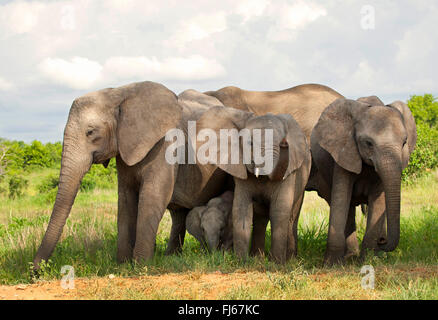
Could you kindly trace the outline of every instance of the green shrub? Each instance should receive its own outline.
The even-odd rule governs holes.
[[[430,94],[426,94],[422,96],[413,95],[407,103],[415,119],[417,130],[417,141],[416,148],[410,157],[410,161],[408,166],[404,171],[402,177],[403,180],[408,183],[413,181],[417,178],[426,174],[438,166],[438,103],[435,98]]]
[[[11,175],[9,179],[8,186],[9,184],[9,198],[14,199],[22,196],[24,191],[28,184],[28,181],[22,177],[18,175]]]
[[[89,171],[84,177],[81,184],[81,191],[90,191],[95,188],[104,189],[111,189],[116,185],[117,181],[117,172],[115,163],[115,159],[111,159],[111,161],[106,169],[103,165],[97,164],[93,165]]]
[[[7,162],[7,166],[6,171],[11,170],[18,170],[37,167],[50,168],[59,167],[61,158],[62,149],[62,145],[60,142],[44,144],[36,140],[35,140],[29,144],[27,144],[22,141],[11,141],[3,139],[0,139],[0,144],[8,149],[5,156],[4,161]]]
[[[94,190],[97,184],[97,183],[95,179],[92,175],[86,174],[83,179],[80,186],[80,191],[84,192],[88,192]]]
[[[57,174],[52,174],[43,178],[41,182],[37,187],[37,189],[40,194],[44,194],[53,190],[57,188],[59,183],[59,175]]]

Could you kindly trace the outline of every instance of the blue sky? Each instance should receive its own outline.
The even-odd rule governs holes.
[[[394,100],[406,100],[413,94],[431,93],[438,96],[438,2],[429,0],[341,1],[336,0],[312,1],[261,0],[187,1],[147,0],[0,1],[0,137],[22,140],[60,141],[71,104],[74,98],[101,88],[120,86],[131,82],[147,80],[160,82],[176,93],[191,88],[202,91],[217,89],[229,85],[235,85],[248,90],[279,90],[305,83],[321,83],[331,87],[350,98],[375,94],[388,103]]]

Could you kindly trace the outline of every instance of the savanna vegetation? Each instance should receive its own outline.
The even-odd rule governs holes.
[[[166,213],[160,225],[154,259],[145,264],[128,263],[120,265],[116,263],[117,178],[114,158],[106,169],[101,165],[94,165],[84,179],[62,236],[51,259],[42,266],[41,277],[35,280],[30,273],[32,259],[47,226],[56,194],[62,147],[61,143],[49,143],[0,140],[0,285],[8,285],[57,280],[61,278],[61,266],[73,265],[76,277],[87,282],[74,298],[195,299],[211,298],[222,299],[438,299],[438,100],[429,94],[410,97],[408,104],[416,120],[418,137],[416,149],[412,155],[410,163],[403,173],[401,227],[401,239],[398,248],[393,252],[375,257],[370,255],[363,263],[351,262],[344,266],[324,269],[322,261],[326,243],[329,207],[313,192],[307,192],[299,224],[299,253],[297,258],[282,266],[270,262],[268,258],[251,258],[243,263],[228,252],[204,253],[194,238],[187,234],[182,255],[164,256],[171,225],[170,216]],[[375,272],[375,290],[362,289],[360,269],[364,265],[373,265]],[[358,209],[357,220],[360,240],[365,230],[366,219]],[[270,235],[268,230],[266,246],[268,251]]]

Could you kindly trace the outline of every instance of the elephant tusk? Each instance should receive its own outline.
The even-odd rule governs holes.
[[[255,168],[255,169],[254,173],[257,178],[258,178],[260,172],[260,168]]]

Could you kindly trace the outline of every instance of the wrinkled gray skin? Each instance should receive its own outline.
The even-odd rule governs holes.
[[[165,151],[171,142],[166,142],[163,137],[170,128],[185,128],[188,120],[196,120],[210,105],[222,105],[218,100],[194,91],[188,91],[179,98],[164,86],[151,82],[139,82],[116,88],[109,88],[90,93],[74,100],[69,115],[64,134],[59,186],[52,214],[44,237],[34,259],[34,267],[38,270],[41,260],[47,260],[51,255],[61,234],[73,204],[82,179],[93,163],[107,164],[112,157],[116,157],[118,174],[118,245],[117,258],[120,263],[129,259],[144,260],[152,258],[158,225],[167,207],[183,222],[172,226],[171,236],[168,251],[172,252],[180,247],[185,233],[185,214],[193,207],[205,204],[208,200],[223,193],[228,186],[226,174],[211,167],[202,168],[196,165],[170,165],[165,159]]]
[[[245,111],[252,112],[257,115],[264,115],[268,113],[279,114],[290,114],[298,123],[305,135],[309,143],[311,133],[321,114],[328,105],[337,99],[343,97],[341,94],[326,86],[317,84],[304,84],[287,89],[278,91],[251,91],[245,90],[232,86],[225,87],[216,91],[209,91],[204,93],[216,98],[221,101],[223,105]]]
[[[198,240],[205,249],[210,250],[214,250],[220,248],[227,250],[232,247],[232,229],[231,214],[233,198],[233,192],[227,191],[219,197],[214,198],[209,201],[206,206],[200,206],[192,209],[187,216],[186,221],[186,227],[188,232]]]
[[[198,123],[198,130],[209,128],[215,131],[219,137],[219,130],[224,128],[241,130],[245,128],[250,130],[251,135],[254,129],[261,129],[264,138],[264,130],[269,129],[273,130],[273,143],[272,148],[266,149],[262,138],[262,157],[271,153],[273,161],[273,170],[257,178],[254,174],[256,167],[263,167],[263,163],[256,166],[253,162],[249,164],[244,164],[241,156],[238,164],[231,164],[231,157],[227,164],[218,163],[217,166],[234,177],[235,186],[232,215],[233,231],[233,247],[236,254],[241,257],[248,256],[253,220],[253,201],[269,207],[269,219],[271,223],[271,256],[275,262],[284,263],[287,259],[296,254],[297,246],[297,222],[304,195],[304,191],[310,171],[311,160],[310,153],[305,136],[297,123],[292,116],[285,114],[257,116],[252,113],[225,107],[213,107],[200,117]],[[252,251],[264,252],[264,238],[261,244],[261,239],[256,241]],[[241,140],[238,145],[242,153],[243,148]],[[262,233],[255,229],[253,233]],[[258,224],[259,229],[264,224]],[[232,150],[230,144],[228,150]]]
[[[323,113],[314,129],[311,137],[312,167],[311,189],[316,190],[330,205],[329,230],[325,263],[330,265],[344,261],[345,257],[357,254],[359,250],[355,225],[355,205],[368,204],[367,226],[362,245],[361,257],[363,257],[367,249],[391,251],[397,247],[400,235],[400,186],[402,170],[406,167],[416,143],[416,129],[414,119],[407,105],[399,101],[385,106],[376,96],[361,98],[357,100],[339,99],[332,103]],[[386,231],[384,226],[385,216],[387,220]]]
[[[232,250],[233,246],[232,202],[234,195],[233,191],[228,191],[219,197],[211,199],[206,206],[200,206],[192,209],[187,216],[186,221],[186,225],[187,231],[199,241],[205,250],[210,251],[215,249]],[[251,249],[251,255],[264,254],[266,227],[270,217],[266,214],[267,210],[266,206],[258,203],[254,203],[253,229]]]

